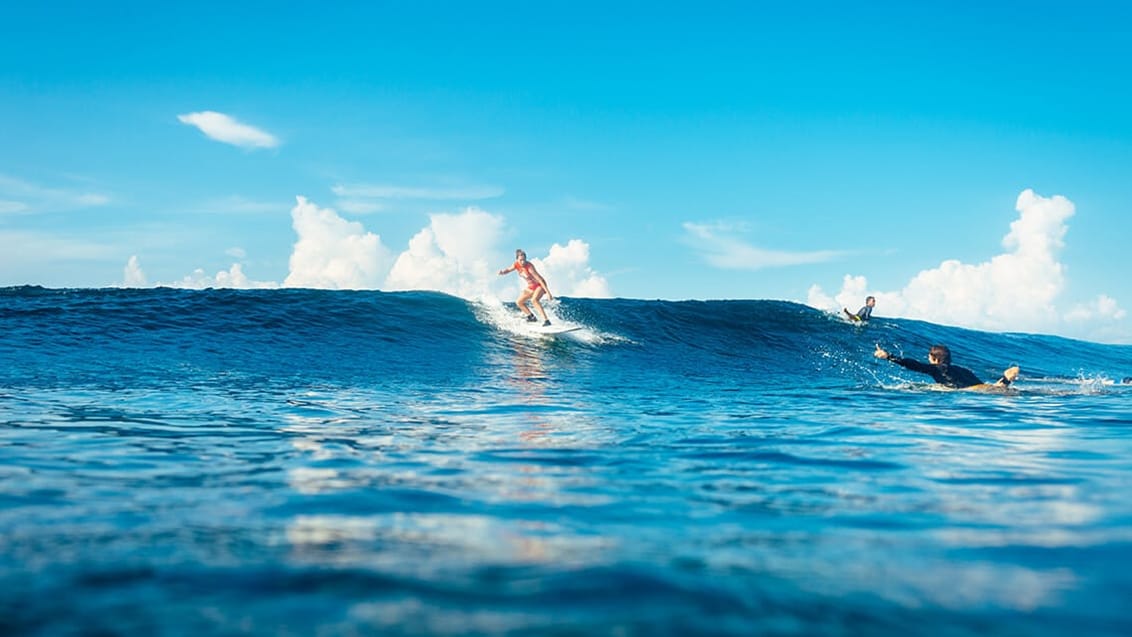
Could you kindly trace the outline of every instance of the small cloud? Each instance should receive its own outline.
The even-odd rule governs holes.
[[[225,114],[212,111],[204,111],[178,115],[179,121],[197,128],[208,137],[214,140],[247,149],[266,148],[274,148],[280,145],[279,140],[274,136],[255,127],[243,123]]]
[[[389,200],[462,201],[474,201],[499,197],[505,193],[501,187],[486,185],[441,186],[433,187],[400,186],[389,184],[338,184],[331,187],[332,192],[339,197],[337,202],[338,208],[345,212],[357,215],[368,215],[389,209]]]
[[[147,283],[146,276],[141,267],[138,257],[135,255],[129,258],[127,263],[123,270],[123,282],[122,287],[145,287]]]
[[[35,232],[11,231],[0,230],[0,246],[6,246],[0,253],[0,271],[10,268],[84,261],[104,261],[114,257],[115,250],[113,246],[80,237],[72,237],[59,234],[50,234]]]
[[[25,203],[17,201],[8,201],[0,200],[0,214],[9,214],[26,212],[30,209]]]
[[[279,287],[278,283],[267,281],[255,281],[248,278],[243,271],[241,264],[235,263],[226,271],[218,271],[215,276],[208,276],[201,267],[179,280],[169,283],[158,283],[157,286],[187,289],[231,288],[236,289],[274,289]],[[122,287],[147,287],[147,278],[141,266],[137,255],[130,257],[124,269]],[[237,248],[228,250],[230,254],[234,252],[239,254],[242,259],[242,250]]]
[[[567,197],[563,200],[562,204],[566,209],[583,212],[607,212],[615,209],[614,207],[604,203],[588,200],[572,197]]]
[[[386,206],[380,203],[370,201],[351,199],[342,199],[337,202],[339,208],[348,213],[360,215],[371,214],[384,210]]]
[[[279,287],[278,283],[251,280],[244,274],[241,264],[235,263],[226,271],[220,271],[214,276],[207,275],[204,270],[199,268],[179,281],[167,284],[159,284],[169,287],[188,289],[228,288],[237,289],[274,289]]]
[[[703,224],[687,222],[683,224],[685,232],[684,241],[695,249],[708,264],[721,269],[756,270],[771,267],[783,267],[825,262],[841,257],[844,253],[836,251],[821,251],[793,252],[766,250],[752,246],[732,236],[736,232],[744,228],[723,224]]]
[[[286,204],[281,202],[258,201],[237,195],[212,199],[199,204],[195,204],[190,210],[195,213],[210,214],[252,214],[281,213],[287,210]]]
[[[109,197],[97,194],[81,194],[76,198],[76,202],[85,207],[101,206],[109,203],[110,201]]]
[[[104,206],[112,200],[106,194],[76,191],[67,188],[49,187],[6,175],[0,174],[0,210],[0,214],[8,214],[63,211],[92,207]]]
[[[247,257],[246,251],[242,248],[236,247],[232,247],[225,250],[225,254],[234,258],[243,259]]]
[[[1125,310],[1120,307],[1116,300],[1102,293],[1090,303],[1077,305],[1066,314],[1065,319],[1070,322],[1087,322],[1099,320],[1123,320],[1127,314]]]
[[[356,184],[344,185],[340,184],[332,187],[332,192],[339,197],[349,199],[411,199],[434,200],[480,200],[501,197],[505,191],[501,187],[486,185],[475,185],[456,187],[409,187],[384,184]]]

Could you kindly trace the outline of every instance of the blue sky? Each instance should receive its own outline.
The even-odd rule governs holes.
[[[264,287],[429,288],[469,296],[511,296],[518,282],[489,276],[524,246],[558,295],[677,299],[787,299],[833,310],[878,295],[877,316],[903,316],[982,329],[1051,333],[1106,342],[1132,343],[1132,289],[1124,259],[1132,197],[1132,41],[1127,32],[1132,10],[1111,2],[644,3],[553,2],[163,3],[47,1],[6,7],[0,40],[0,285],[67,287],[154,285]]]

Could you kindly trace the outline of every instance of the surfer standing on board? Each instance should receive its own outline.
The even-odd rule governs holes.
[[[542,316],[544,326],[552,325],[546,313],[540,302],[540,298],[545,294],[550,301],[553,297],[544,278],[538,272],[533,263],[527,261],[526,253],[521,249],[516,249],[516,261],[507,268],[499,270],[498,274],[502,276],[514,271],[518,273],[526,282],[527,286],[519,295],[516,304],[529,323],[537,320],[526,304],[529,300]]]
[[[929,349],[927,365],[914,359],[893,356],[877,344],[874,356],[897,364],[913,371],[930,375],[938,383],[952,388],[963,389],[982,385],[1006,388],[1017,378],[1020,370],[1018,366],[1013,366],[1005,370],[1001,378],[992,385],[987,385],[977,378],[971,370],[951,364],[951,355],[948,347],[941,345],[934,345]]]
[[[876,300],[874,296],[867,296],[865,300],[865,305],[855,314],[849,312],[848,308],[843,308],[843,311],[850,320],[856,322],[867,322],[870,320],[873,309],[876,303]]]

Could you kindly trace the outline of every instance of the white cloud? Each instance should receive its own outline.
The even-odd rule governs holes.
[[[518,278],[500,280],[497,272],[500,266],[511,264],[509,259],[494,256],[504,252],[499,245],[504,235],[505,223],[502,217],[472,207],[459,214],[435,214],[430,217],[430,225],[419,232],[410,241],[409,248],[398,257],[386,281],[387,289],[427,289],[440,291],[469,299],[500,298],[495,291],[504,286],[503,298],[513,298],[512,287],[520,285]],[[584,297],[612,297],[606,281],[589,266],[589,246],[583,240],[571,239],[565,247],[554,243],[547,258],[532,257],[531,261],[547,281],[555,296]]]
[[[364,215],[388,210],[390,200],[473,201],[498,197],[505,193],[502,188],[488,185],[434,186],[424,187],[402,186],[387,184],[337,184],[330,189],[339,198],[336,203],[340,209],[351,214]]]
[[[1089,303],[1076,305],[1065,316],[1066,323],[1071,331],[1083,338],[1097,342],[1132,343],[1125,320],[1128,313],[1119,306],[1116,300],[1106,295],[1102,294]]]
[[[7,268],[19,266],[39,266],[63,262],[86,261],[100,261],[114,256],[115,250],[112,246],[87,240],[46,234],[35,232],[11,231],[0,231],[0,245],[5,246],[0,252],[0,267]]]
[[[246,251],[242,248],[238,247],[232,247],[225,250],[225,254],[232,257],[239,259],[245,259],[247,255]]]
[[[501,197],[504,193],[504,189],[496,186],[484,185],[471,185],[455,187],[409,187],[386,184],[340,184],[332,187],[332,192],[339,197],[346,198],[377,199],[414,199],[437,200],[479,200]]]
[[[189,209],[194,213],[219,214],[252,214],[281,213],[287,209],[285,202],[256,201],[239,195],[211,199],[194,205]]]
[[[83,193],[85,194],[80,194],[75,198],[75,202],[82,207],[89,207],[100,206],[108,204],[110,201],[109,197],[99,194]]]
[[[339,199],[337,202],[338,207],[345,212],[360,215],[372,214],[383,210],[387,207],[380,203],[369,201],[353,199]]]
[[[30,210],[26,204],[18,201],[10,201],[0,200],[0,214],[5,214],[26,212]]]
[[[841,257],[842,253],[835,251],[823,251],[791,252],[766,250],[752,246],[732,236],[739,228],[724,224],[703,224],[688,222],[683,224],[685,232],[684,241],[700,253],[701,258],[710,265],[722,269],[755,270],[771,267],[782,267],[825,262]]]
[[[123,270],[123,282],[122,287],[146,287],[147,283],[147,279],[145,274],[141,267],[138,256],[134,255],[129,258],[127,263]]]
[[[1027,189],[1020,194],[1015,205],[1020,217],[1010,224],[1010,230],[1002,242],[1005,252],[979,264],[966,264],[956,260],[946,260],[936,268],[920,272],[901,290],[893,292],[869,291],[865,277],[845,276],[840,293],[831,298],[817,285],[810,287],[808,305],[837,312],[842,307],[856,308],[867,294],[877,295],[877,315],[899,316],[984,330],[1061,333],[1095,340],[1100,332],[1113,333],[1105,326],[1125,319],[1125,313],[1113,299],[1103,295],[1090,305],[1076,307],[1062,314],[1055,303],[1065,288],[1064,265],[1058,260],[1067,230],[1066,222],[1075,212],[1074,204],[1062,196],[1042,197]]]
[[[366,231],[360,223],[344,220],[332,209],[320,209],[301,195],[292,211],[293,227],[298,237],[290,259],[290,272],[284,282],[284,286],[338,289],[376,289],[390,261],[390,253],[382,244],[379,236]]]
[[[193,113],[178,115],[179,121],[197,128],[208,137],[214,140],[240,147],[249,149],[262,148],[274,148],[280,145],[279,140],[272,135],[255,127],[240,122],[228,115],[213,111],[202,111]]]
[[[0,214],[64,211],[82,208],[104,206],[111,201],[110,197],[100,193],[75,191],[67,188],[47,187],[0,173]]]
[[[1088,322],[1098,320],[1120,320],[1126,317],[1126,311],[1120,308],[1116,300],[1102,293],[1090,303],[1078,305],[1073,308],[1066,314],[1065,319],[1070,322]]]
[[[424,289],[436,290],[467,298],[482,298],[493,284],[494,270],[499,269],[486,260],[496,253],[504,225],[503,218],[473,207],[459,214],[434,214],[430,216],[430,225],[419,232],[410,240],[408,250],[399,255],[386,280],[386,288],[395,290]]]
[[[179,281],[161,285],[178,288],[191,289],[224,288],[249,289],[273,289],[279,287],[277,283],[251,280],[244,274],[241,264],[235,263],[226,271],[218,271],[215,276],[208,276],[203,269],[197,269],[191,274],[184,277]]]
[[[395,257],[382,243],[379,236],[366,230],[361,223],[344,220],[333,210],[320,208],[300,195],[291,213],[297,238],[290,260],[290,271],[283,286],[338,289],[434,290],[473,300],[512,298],[511,286],[517,285],[517,279],[498,277],[497,270],[511,261],[500,245],[507,226],[502,217],[472,206],[459,213],[437,213],[430,216],[428,225],[411,238],[406,249]],[[589,244],[573,238],[564,247],[554,243],[545,259],[532,258],[556,295],[579,297],[610,297],[611,293],[606,280],[589,266]],[[169,286],[192,288],[223,287],[277,287],[276,283],[251,281],[245,276],[240,265],[236,264],[229,270],[210,277],[200,268]],[[126,269],[126,281],[145,281],[140,266],[133,257]],[[232,248],[229,255],[243,258],[243,250]]]
[[[188,289],[225,288],[248,289],[272,289],[280,287],[276,282],[255,281],[248,278],[244,273],[241,264],[235,263],[226,271],[219,271],[213,276],[207,275],[203,269],[198,268],[178,281],[170,282],[159,282],[155,286]],[[139,258],[135,255],[130,257],[123,271],[123,282],[121,287],[147,287],[147,278],[141,266]]]
[[[571,239],[566,246],[552,245],[548,256],[544,259],[532,259],[541,274],[546,278],[552,292],[557,296],[600,298],[611,298],[612,294],[605,278],[593,271],[589,264],[589,245],[580,239]]]
[[[605,203],[568,196],[562,202],[562,206],[568,209],[584,212],[607,212],[615,209],[614,207]]]

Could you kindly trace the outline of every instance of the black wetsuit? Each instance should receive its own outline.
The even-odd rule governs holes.
[[[908,358],[890,357],[887,360],[913,371],[930,375],[936,382],[952,388],[964,388],[976,385],[983,384],[972,371],[962,367],[954,365],[941,364],[935,365]]]
[[[866,322],[870,320],[873,307],[865,305],[855,315],[858,320]]]

